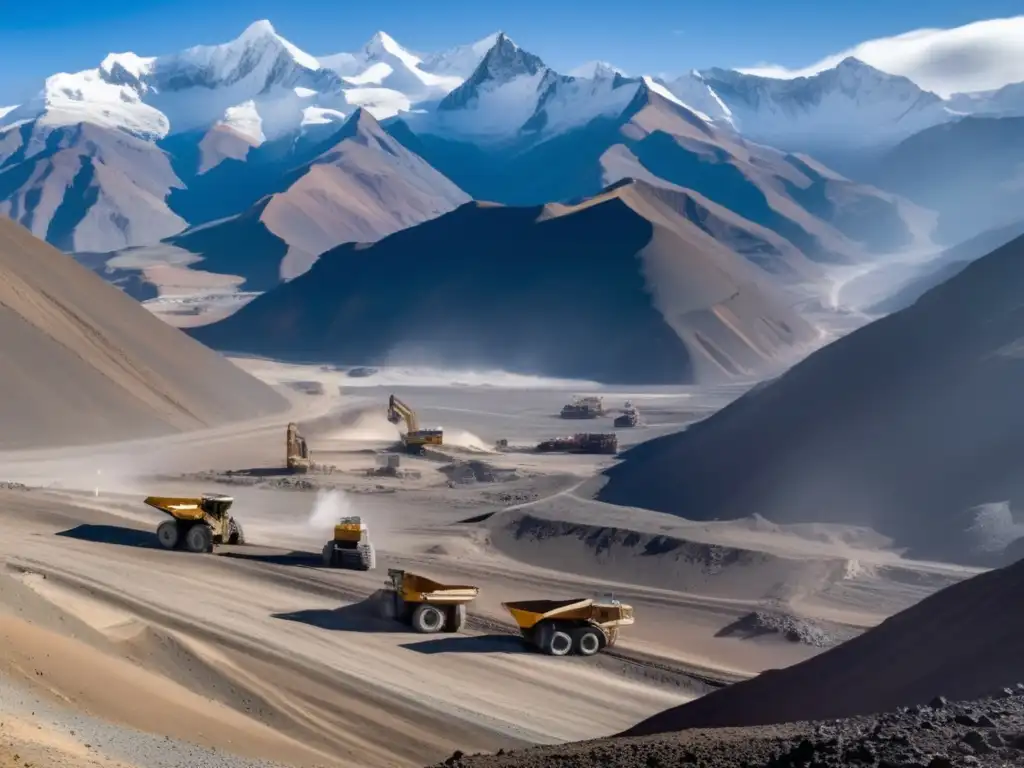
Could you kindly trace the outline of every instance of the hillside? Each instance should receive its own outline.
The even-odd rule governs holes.
[[[123,279],[126,270],[137,272],[142,287],[134,286],[132,292],[138,299],[160,294],[169,273],[180,283],[181,272],[151,267],[172,262],[193,272],[241,277],[235,288],[247,291],[265,291],[307,270],[320,254],[344,242],[372,242],[397,231],[448,212],[469,198],[447,179],[388,135],[368,112],[358,109],[345,123],[321,143],[311,159],[278,178],[281,190],[260,200],[242,213],[195,227],[167,239],[160,245],[83,258],[86,263],[107,267],[99,272],[109,279]]]
[[[701,520],[742,518],[756,513],[775,522],[833,522],[870,526],[919,557],[985,564],[1000,563],[1004,547],[1024,533],[1011,512],[1024,500],[1024,487],[1019,470],[1024,458],[1024,414],[1018,404],[1024,381],[1024,316],[1019,299],[1024,287],[1024,238],[1019,237],[969,266],[907,308],[874,322],[821,349],[777,379],[761,385],[718,413],[684,432],[654,440],[625,453],[623,462],[607,471],[608,481],[599,498],[617,504],[643,507]]]
[[[388,123],[388,131],[475,198],[511,205],[533,205],[588,197],[624,177],[646,175],[690,189],[785,238],[811,258],[832,262],[858,261],[868,252],[905,247],[926,234],[931,221],[923,210],[880,190],[850,181],[811,160],[747,142],[732,132],[717,127],[647,79],[626,80],[617,76],[598,105],[605,108],[590,119],[551,130],[508,129],[505,141],[488,143],[452,132],[450,109],[441,123],[427,115],[413,115]],[[483,99],[462,108],[476,121],[487,125],[504,115],[503,101],[494,97],[494,104]],[[521,89],[538,65],[528,58],[519,77],[493,84],[495,91]],[[596,109],[590,100],[573,92],[574,100],[562,109],[574,112]],[[554,120],[548,99],[530,119],[548,127]],[[625,156],[642,173],[622,171],[619,161]]]
[[[0,366],[4,370],[0,408],[0,448],[94,443],[210,426],[283,410],[285,399],[220,356],[160,321],[116,288],[12,222],[0,220],[0,334],[5,339],[0,349]]]
[[[892,711],[901,706],[925,705],[939,694],[958,701],[992,695],[1024,676],[1024,662],[1017,650],[1024,639],[1024,614],[1013,608],[1024,585],[1024,560],[994,571],[986,572],[942,590],[890,618],[864,634],[797,665],[761,674],[645,720],[621,735],[634,736],[696,728],[747,726],[839,718]]]
[[[955,243],[987,230],[1018,220],[1024,196],[1024,117],[967,117],[962,119],[929,128],[908,138],[886,153],[867,174],[871,182],[905,197],[940,214],[937,233],[944,242]]]
[[[926,292],[951,278],[964,269],[967,265],[1024,233],[1024,221],[1019,221],[1013,224],[985,231],[956,245],[912,270],[911,274],[900,283],[895,291],[883,300],[871,307],[869,311],[882,314],[897,311],[911,305]]]
[[[426,362],[456,367],[489,368],[623,382],[680,382],[717,379],[774,369],[816,338],[814,330],[794,313],[767,273],[707,234],[718,229],[761,242],[766,253],[773,247],[770,236],[694,193],[631,181],[577,205],[512,208],[476,203],[368,246],[346,245],[326,253],[308,273],[263,295],[226,320],[192,331],[195,337],[219,349],[301,359],[362,364]],[[779,250],[781,264],[794,254]]]

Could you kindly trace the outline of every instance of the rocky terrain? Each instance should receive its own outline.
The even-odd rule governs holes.
[[[596,765],[611,768],[654,768],[683,765],[698,768],[841,768],[957,768],[964,766],[1003,768],[1024,762],[1024,685],[1013,684],[993,698],[953,703],[938,695],[929,703],[884,714],[839,720],[794,723],[760,728],[694,729],[675,734],[603,740],[492,755],[467,755],[457,752],[433,768],[590,768]]]

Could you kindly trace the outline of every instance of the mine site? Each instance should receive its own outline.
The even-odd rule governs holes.
[[[0,320],[0,768],[1002,768],[1024,764],[1024,408],[1024,183],[1024,19],[983,0],[964,17],[939,6],[806,9],[778,0],[762,13],[718,3],[666,21],[665,8],[589,9],[613,31],[600,35],[567,3],[433,11],[406,3],[282,8],[273,23],[251,7],[95,1],[87,7],[0,8]],[[517,27],[480,38],[495,17]]]

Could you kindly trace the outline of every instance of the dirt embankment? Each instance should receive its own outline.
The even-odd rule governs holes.
[[[982,574],[946,588],[894,616],[864,634],[822,654],[786,669],[774,670],[709,695],[684,706],[655,715],[625,733],[631,736],[694,728],[748,726],[853,716],[925,703],[938,693],[962,700],[992,693],[1010,681],[1024,681],[1024,613],[1018,609],[1020,596],[1024,591],[1024,560],[1016,564]]]
[[[0,353],[0,368],[3,372],[3,396],[0,400],[0,449],[100,443],[218,425],[284,410],[286,399],[217,354],[162,322],[117,288],[9,220],[0,220],[0,333],[4,340]]]
[[[650,441],[623,453],[623,461],[606,471],[608,481],[598,494],[601,501],[680,515],[691,520],[731,520],[759,514],[777,524],[828,523],[871,527],[917,558],[991,567],[1010,561],[1013,542],[1024,537],[1024,528],[1012,515],[1024,501],[1024,411],[1018,406],[1024,385],[1024,314],[1019,306],[1024,287],[1024,237],[1020,237],[976,261],[905,309],[867,325],[815,352],[778,378],[760,386],[686,431]]]
[[[491,542],[501,551],[517,560],[541,567],[596,577],[610,582],[629,583],[739,600],[766,600],[781,601],[821,589],[845,576],[847,561],[841,558],[791,559],[765,552],[693,541],[664,535],[550,519],[523,512],[513,512],[490,518]]]
[[[658,768],[683,765],[693,768],[851,768],[953,768],[957,766],[976,766],[980,768],[1004,768],[1024,762],[1024,687],[1014,687],[1003,690],[997,697],[969,702],[949,702],[937,696],[929,705],[873,716],[814,723],[806,722],[767,727],[694,730],[658,736],[601,740],[490,755],[468,756],[457,753],[434,768],[637,768]]]

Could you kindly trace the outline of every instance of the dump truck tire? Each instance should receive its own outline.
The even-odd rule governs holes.
[[[445,616],[443,611],[436,606],[426,603],[420,603],[413,612],[411,623],[414,630],[418,632],[427,634],[439,632],[443,629],[445,622]]]
[[[189,552],[198,553],[204,553],[211,552],[213,548],[213,535],[211,529],[205,524],[200,523],[191,526],[185,534],[185,547]]]
[[[333,540],[325,544],[322,550],[322,560],[324,567],[332,567],[334,564],[334,545]]]
[[[452,633],[460,631],[465,623],[467,612],[467,608],[465,603],[449,606],[447,618],[445,622],[444,631]]]
[[[245,538],[244,531],[241,524],[232,517],[229,521],[229,530],[227,543],[231,545],[245,545]]]
[[[600,630],[593,627],[585,627],[575,629],[570,633],[572,638],[572,647],[579,655],[586,656],[592,656],[599,652],[604,644],[604,638]]]
[[[159,543],[164,549],[171,550],[175,549],[180,542],[180,538],[177,522],[173,520],[169,520],[160,524],[155,532]]]
[[[570,654],[573,648],[573,641],[571,636],[567,633],[558,629],[554,629],[547,634],[546,640],[543,650],[548,654],[554,656],[566,656]]]

